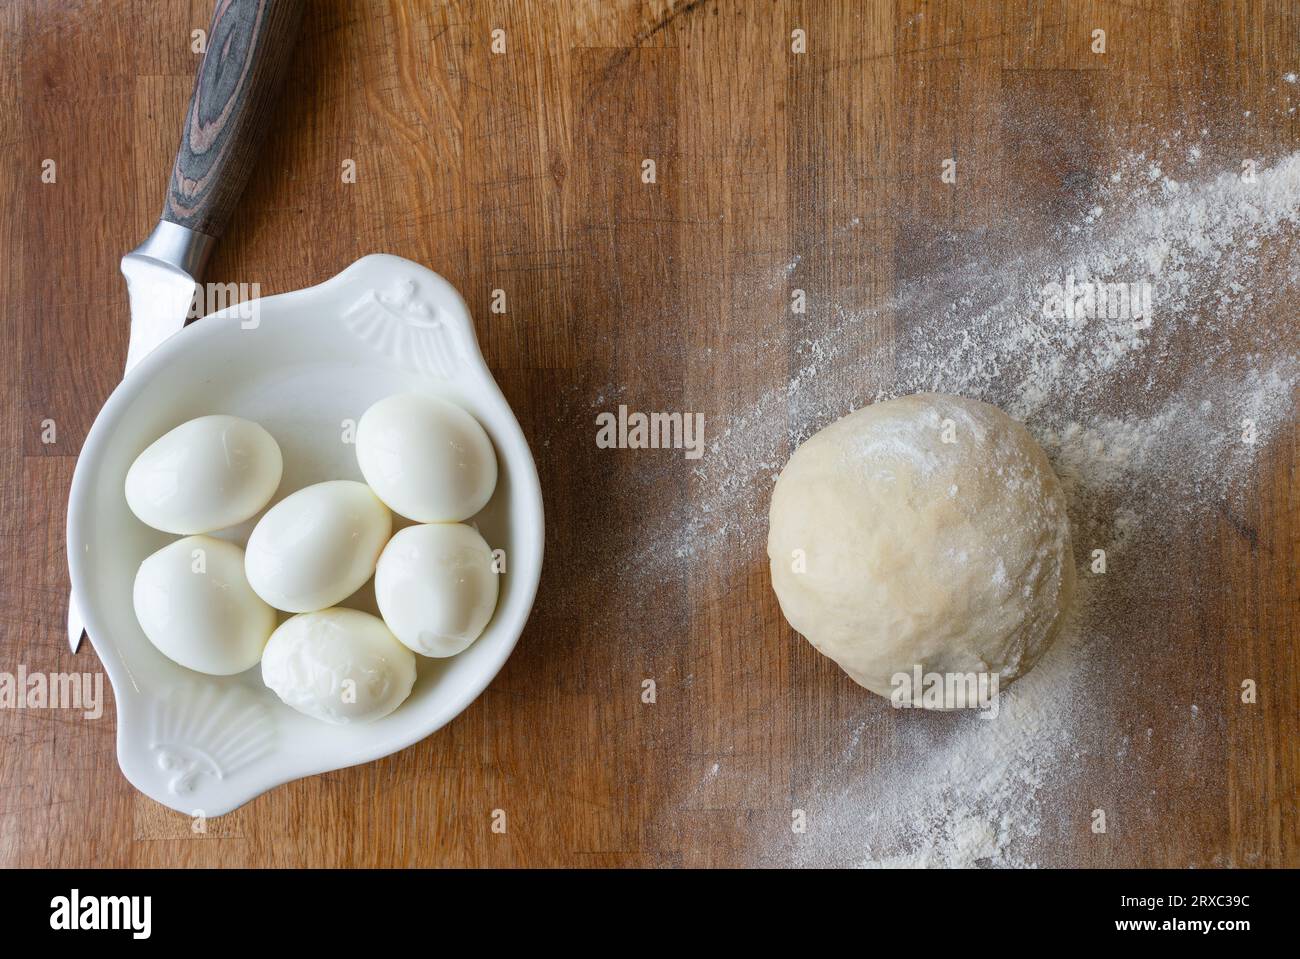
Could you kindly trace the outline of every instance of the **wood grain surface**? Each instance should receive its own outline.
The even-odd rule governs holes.
[[[597,450],[593,416],[604,409],[700,411],[720,431],[799,366],[795,342],[859,315],[850,358],[828,374],[837,392],[868,402],[885,383],[902,326],[890,294],[909,278],[942,269],[943,244],[986,242],[1012,208],[1047,225],[1072,212],[1071,177],[1098,177],[1112,159],[1182,126],[1255,157],[1292,152],[1300,120],[1272,109],[1280,76],[1300,68],[1300,16],[1292,2],[712,2],[451,2],[310,0],[277,123],[208,271],[210,281],[258,282],[266,294],[317,284],[368,252],[394,252],[439,270],[466,295],[488,361],[535,449],[547,508],[547,557],[538,603],[516,652],[485,694],[447,728],[395,757],[282,786],[195,834],[189,821],[133,791],[116,768],[114,707],[94,722],[64,710],[0,710],[0,864],[14,866],[774,866],[800,860],[790,816],[820,783],[867,776],[908,747],[907,725],[947,731],[945,717],[896,713],[857,687],[786,627],[770,588],[762,537],[712,536],[710,548],[678,557],[664,526],[687,523],[710,494],[678,451]],[[158,217],[197,63],[190,33],[210,23],[209,0],[169,3],[6,0],[0,7],[0,430],[0,670],[99,670],[93,649],[71,657],[66,638],[65,499],[81,442],[124,365],[129,317],[117,260],[144,237]],[[1300,756],[1297,432],[1291,423],[1263,451],[1235,501],[1189,527],[1164,529],[1160,550],[1140,556],[1164,586],[1124,597],[1128,623],[1099,651],[1145,682],[1097,686],[1116,727],[1076,759],[1083,786],[1050,794],[1065,825],[1025,854],[1044,866],[1300,866],[1296,803]],[[1258,678],[1261,702],[1246,710],[1235,699],[1242,676]],[[939,163],[953,156],[963,165],[956,189],[939,184]],[[1088,828],[1091,809],[1106,807],[1112,827],[1101,837]],[[794,287],[825,306],[790,315]],[[1114,747],[1137,729],[1151,737],[1143,750]],[[847,848],[818,862],[853,863],[864,851]],[[791,54],[791,30],[807,31],[808,52]],[[1090,51],[1093,29],[1108,31],[1106,55]],[[507,313],[490,312],[492,290],[505,290]],[[494,809],[509,815],[505,834],[491,830]],[[642,182],[642,160],[656,160],[655,183]],[[505,30],[505,53],[491,52],[493,29]],[[1188,704],[1199,704],[1204,723],[1184,722]],[[643,680],[655,680],[656,702],[642,702]],[[56,182],[42,182],[44,160],[56,161]]]

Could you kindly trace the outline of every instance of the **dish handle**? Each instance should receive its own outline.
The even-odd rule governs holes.
[[[449,281],[421,265],[393,255],[375,254],[358,260],[320,288],[339,298],[343,327],[365,347],[384,356],[387,360],[421,375],[441,380],[454,380],[467,371],[467,365],[484,366],[468,307]]]
[[[212,817],[224,814],[267,789],[266,770],[258,767],[275,752],[278,735],[276,716],[250,690],[236,681],[194,678],[153,690],[135,692],[119,705],[118,760],[124,774],[137,789],[166,806],[192,816]]]

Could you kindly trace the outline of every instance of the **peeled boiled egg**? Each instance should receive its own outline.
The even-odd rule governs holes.
[[[160,652],[182,666],[208,675],[232,675],[256,665],[275,626],[276,612],[253,591],[245,577],[244,551],[234,544],[206,536],[192,536],[176,541],[152,554],[140,566],[134,582],[133,599],[136,616],[146,636]]]
[[[495,611],[499,587],[491,550],[477,530],[462,524],[432,524],[404,528],[393,537],[379,559],[375,582],[376,600],[386,623],[401,642],[419,654],[432,657],[450,657],[467,648],[483,631]]]
[[[357,425],[355,450],[364,479],[394,512],[421,523],[454,522],[470,518],[487,504],[497,484],[497,464],[494,449],[483,427],[467,411],[445,400],[420,394],[406,393],[387,397],[368,408]]]
[[[293,616],[273,632],[262,660],[263,681],[288,705],[305,714],[324,721],[339,724],[368,722],[386,716],[407,698],[416,677],[415,656],[395,638],[379,617],[347,608],[334,608]]]
[[[133,514],[151,527],[178,535],[208,532],[241,523],[256,514],[271,499],[282,477],[282,454],[274,438],[257,423],[229,415],[211,415],[189,420],[160,437],[136,458],[125,477],[125,496]]]
[[[247,543],[245,566],[249,584],[268,604],[291,613],[325,609],[341,601],[361,587],[373,575],[378,557],[390,535],[392,518],[388,509],[365,484],[352,481],[329,481],[302,488],[275,505],[257,522]]]

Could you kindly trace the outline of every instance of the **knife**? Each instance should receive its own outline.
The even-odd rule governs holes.
[[[160,220],[147,239],[120,261],[126,282],[131,320],[125,371],[129,371],[156,346],[183,327],[192,310],[203,269],[244,188],[272,119],[274,105],[282,86],[303,12],[303,0],[217,0],[183,129]],[[72,593],[68,605],[68,637],[72,652],[77,653],[85,629]]]

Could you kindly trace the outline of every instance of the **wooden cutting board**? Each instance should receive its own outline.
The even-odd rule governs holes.
[[[486,357],[535,448],[548,510],[547,563],[537,607],[515,654],[489,690],[446,730],[389,759],[287,785],[196,831],[192,823],[134,792],[116,769],[112,699],[98,721],[59,710],[0,711],[0,866],[723,865],[862,862],[868,851],[832,838],[846,823],[813,815],[809,839],[790,830],[795,809],[816,808],[819,790],[911,761],[918,728],[950,736],[944,717],[895,713],[854,685],[785,626],[769,587],[761,524],[766,485],[727,499],[735,516],[708,516],[719,472],[697,473],[679,451],[597,449],[595,415],[610,409],[698,411],[717,437],[806,364],[797,347],[835,329],[863,359],[799,386],[784,417],[822,390],[859,404],[886,388],[907,317],[895,307],[901,284],[943,270],[944,252],[995,238],[1010,209],[1050,227],[1113,159],[1186,130],[1204,130],[1225,164],[1294,150],[1298,115],[1277,108],[1300,47],[1300,19],[1291,3],[924,2],[311,2],[278,129],[208,273],[211,281],[258,282],[264,295],[315,284],[367,252],[394,252],[443,272],[468,298]],[[1,369],[0,670],[99,670],[93,649],[70,657],[65,637],[65,500],[80,442],[119,377],[127,345],[127,302],[116,262],[155,222],[196,64],[191,31],[207,26],[210,5],[16,1],[0,8],[0,308],[6,345]],[[1114,724],[1071,760],[1079,785],[1049,801],[1055,826],[1021,851],[1028,862],[1091,866],[1300,865],[1297,817],[1298,435],[1290,422],[1261,450],[1233,500],[1193,524],[1163,530],[1162,550],[1138,554],[1133,566],[1162,571],[1122,596],[1126,620],[1091,652],[1142,670],[1143,683],[1097,683],[1098,712]],[[1236,694],[1242,677],[1258,680],[1259,702],[1246,709]],[[732,448],[745,483],[764,471]],[[944,159],[957,160],[957,183],[940,182]],[[792,290],[803,290],[811,308],[791,314]],[[1107,810],[1108,832],[1092,831],[1094,809]]]

